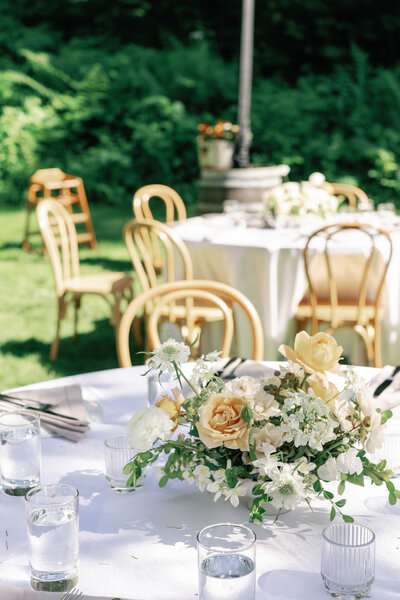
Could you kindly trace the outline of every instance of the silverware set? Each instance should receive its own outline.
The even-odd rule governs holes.
[[[222,369],[221,369],[216,373],[221,380],[231,379],[235,377],[235,373],[239,366],[244,363],[246,359],[238,357],[231,357],[225,364]]]

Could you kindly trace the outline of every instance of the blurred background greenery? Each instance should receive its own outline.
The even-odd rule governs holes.
[[[170,185],[179,191],[189,206],[195,204],[198,169],[195,142],[198,122],[220,119],[236,120],[241,10],[241,0],[204,0],[190,3],[165,0],[0,0],[0,204],[20,206],[25,202],[28,177],[38,168],[56,167],[83,177],[90,203],[128,204],[134,191],[143,184],[158,182]],[[398,53],[400,3],[370,0],[256,0],[251,163],[256,164],[290,164],[290,179],[307,178],[312,171],[321,170],[329,180],[353,182],[364,188],[375,201],[397,200],[400,185],[399,162],[400,138],[400,61]]]
[[[84,298],[80,321],[80,335],[77,345],[72,344],[72,314],[66,316],[58,359],[50,363],[48,355],[56,324],[56,302],[52,274],[47,258],[21,250],[29,178],[37,169],[55,167],[83,178],[99,243],[98,251],[80,249],[83,272],[131,269],[130,261],[122,241],[122,226],[132,216],[131,199],[136,188],[149,183],[164,183],[178,190],[192,215],[195,211],[199,173],[196,151],[197,124],[222,119],[236,121],[242,0],[198,0],[191,2],[152,0],[0,0],[0,389],[66,375],[118,366],[108,307],[101,298]],[[251,164],[289,164],[291,180],[307,179],[312,171],[323,171],[328,180],[356,183],[377,202],[394,201],[400,209],[400,58],[398,52],[398,33],[400,29],[400,4],[387,0],[256,0]]]

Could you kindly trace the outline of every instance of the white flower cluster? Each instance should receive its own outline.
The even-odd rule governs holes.
[[[304,446],[308,446],[313,449],[323,450],[323,445],[332,440],[336,437],[334,430],[337,424],[330,416],[329,408],[326,405],[320,398],[316,398],[312,390],[307,392],[300,390],[296,392],[290,392],[282,408],[282,422],[281,429],[283,433],[283,441],[293,442],[296,447]]]
[[[214,502],[222,497],[227,501],[229,500],[234,507],[237,507],[239,503],[239,498],[248,495],[252,487],[249,480],[240,480],[235,487],[231,488],[227,485],[225,469],[221,468],[216,470],[211,470],[208,466],[201,464],[196,464],[195,462],[183,471],[183,477],[191,484],[195,483],[200,491],[206,490],[211,493],[214,493]]]
[[[338,199],[333,194],[328,184],[325,183],[325,177],[320,173],[314,173],[310,176],[309,181],[297,182],[287,182],[278,186],[271,191],[266,192],[263,200],[265,212],[270,215],[277,216],[300,215],[298,216],[314,215],[325,217],[338,211]]]

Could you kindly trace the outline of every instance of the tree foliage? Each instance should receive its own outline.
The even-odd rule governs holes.
[[[199,121],[236,120],[241,1],[221,2],[172,3],[166,0],[60,0],[54,1],[0,0],[0,151],[0,204],[20,204],[25,200],[28,177],[38,168],[56,166],[83,177],[91,202],[127,203],[138,186],[153,182],[164,183],[178,189],[188,203],[195,200],[198,171],[195,140]],[[312,171],[321,170],[332,180],[353,181],[366,189],[377,201],[394,198],[400,189],[399,146],[400,65],[394,52],[400,8],[371,0],[337,0],[334,4],[321,0],[269,0],[256,3],[255,44],[252,113],[253,141],[250,160],[256,164],[289,163],[292,179],[307,178]]]

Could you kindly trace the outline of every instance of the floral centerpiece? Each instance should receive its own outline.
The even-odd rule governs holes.
[[[345,521],[353,521],[352,517],[343,513],[346,498],[336,498],[325,484],[338,479],[337,495],[341,497],[347,484],[363,485],[365,477],[377,485],[386,484],[390,503],[395,504],[400,495],[390,480],[391,472],[386,469],[386,460],[373,464],[366,455],[382,445],[386,420],[391,416],[390,411],[381,412],[375,407],[370,389],[351,367],[340,372],[339,360],[342,350],[333,337],[322,332],[311,337],[304,331],[296,335],[294,349],[284,345],[278,349],[288,360],[281,369],[274,372],[270,377],[256,378],[249,376],[238,377],[224,383],[216,372],[218,352],[198,358],[192,370],[182,365],[189,360],[190,347],[170,339],[151,354],[148,364],[150,370],[174,372],[179,386],[173,389],[173,396],[162,395],[155,406],[142,408],[133,415],[127,425],[128,438],[137,453],[125,468],[129,485],[134,485],[145,467],[165,454],[167,460],[160,468],[160,487],[175,478],[193,483],[201,490],[211,492],[216,500],[222,497],[237,506],[241,496],[251,496],[250,522],[262,522],[266,502],[271,503],[278,514],[283,510],[292,509],[300,502],[310,503],[315,496],[322,496],[330,505],[331,521],[339,512]],[[342,382],[339,388],[332,379],[336,377]],[[185,399],[182,392],[184,388],[190,390]]]
[[[310,176],[308,181],[296,182],[286,182],[265,193],[263,199],[263,205],[265,214],[273,216],[281,216],[298,215],[303,217],[307,215],[315,215],[324,218],[328,215],[336,213],[338,209],[338,199],[333,193],[332,187],[325,181],[325,176],[321,173],[314,173]]]

